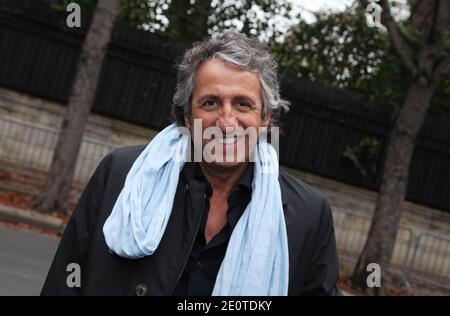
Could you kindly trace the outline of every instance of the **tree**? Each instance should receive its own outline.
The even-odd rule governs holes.
[[[219,32],[230,29],[234,29],[251,37],[257,37],[263,41],[269,42],[273,44],[278,41],[281,41],[280,37],[286,32],[285,28],[287,24],[292,24],[292,21],[298,18],[298,13],[293,15],[291,2],[286,0],[275,1],[271,0],[241,0],[239,1],[212,1],[212,5],[215,9],[213,14],[209,17],[209,33]]]
[[[365,7],[355,5],[342,12],[311,12],[315,19],[314,23],[308,23],[302,20],[288,31],[283,42],[272,46],[281,67],[283,75],[295,76],[360,92],[368,96],[372,100],[381,100],[398,108],[402,106],[409,88],[409,81],[404,79],[409,77],[408,69],[403,65],[390,43],[389,37],[385,29],[367,26]],[[450,118],[450,108],[447,103],[450,96],[450,77],[446,76],[439,86],[433,97],[430,111],[436,114]],[[411,28],[403,28],[404,32],[410,42],[420,45],[420,38],[415,39],[415,35]]]
[[[119,19],[125,24],[175,39],[189,42],[198,41],[209,35],[229,29],[233,29],[251,36],[259,35],[263,40],[272,41],[276,39],[286,31],[280,25],[287,24],[297,17],[291,11],[291,3],[287,0],[274,1],[270,0],[245,0],[229,1],[207,0],[121,0],[121,5]],[[50,0],[55,10],[64,10],[69,2],[77,2],[85,12],[93,12],[98,0]]]
[[[388,0],[379,0],[382,8],[381,23],[386,27],[391,45],[409,74],[409,85],[405,100],[395,119],[387,147],[387,153],[382,172],[382,178],[376,205],[368,236],[363,250],[359,258],[352,276],[352,288],[366,289],[367,266],[371,263],[378,263],[381,267],[383,280],[389,265],[393,251],[400,219],[402,203],[405,197],[408,180],[409,169],[415,143],[418,133],[426,114],[430,107],[432,98],[436,90],[444,78],[450,71],[450,56],[444,44],[448,44],[449,0],[416,0],[409,21],[411,27],[415,28],[417,38],[421,40],[418,43],[407,36],[404,30],[392,17]],[[379,295],[383,293],[383,281],[381,288],[374,288],[374,294]],[[360,0],[363,7],[367,6],[367,1]]]
[[[411,13],[409,18],[399,23],[393,21],[387,1],[381,2],[385,10],[382,16],[383,25],[389,25],[389,28],[368,27],[365,15],[367,2],[363,1],[343,12],[319,12],[315,14],[315,22],[309,23],[302,21],[288,31],[282,44],[274,46],[274,51],[285,73],[362,92],[374,99],[393,104],[397,109],[388,147],[390,151],[383,167],[383,181],[366,249],[361,258],[353,277],[355,288],[366,288],[367,264],[373,262],[380,263],[383,271],[387,269],[392,253],[400,215],[401,202],[405,196],[409,166],[416,137],[425,115],[429,111],[450,117],[450,108],[448,103],[450,92],[450,79],[448,68],[449,49],[448,24],[448,10],[436,1],[411,1]],[[399,40],[403,47],[399,52]],[[405,62],[406,55],[410,61]]]
[[[286,74],[305,78],[309,80],[355,90],[359,90],[365,83],[372,80],[386,57],[386,36],[375,28],[371,28],[366,25],[365,10],[359,7],[353,7],[343,12],[320,12],[312,13],[316,21],[311,23],[302,20],[290,29],[282,43],[273,48],[281,67]]]
[[[209,17],[213,12],[213,8],[211,5],[211,0],[197,0],[194,2],[190,0],[180,0],[172,2],[164,13],[165,16],[168,20],[168,25],[164,31],[163,34],[172,38],[191,42],[200,40],[208,35],[208,21]]]
[[[281,35],[283,31],[279,27],[278,23],[282,21],[286,23],[292,19],[291,12],[291,4],[286,0],[282,1],[260,0],[221,1],[207,0],[187,0],[173,1],[167,5],[164,0],[154,0],[160,4],[155,6],[159,11],[158,15],[164,15],[167,25],[153,23],[150,29],[154,29],[161,34],[179,40],[191,42],[200,40],[209,35],[227,30],[233,29],[253,37],[260,35],[262,40],[269,41],[273,41]]]
[[[99,0],[97,4],[91,24],[84,41],[78,62],[76,74],[69,99],[67,111],[64,117],[44,190],[33,205],[39,209],[47,212],[57,210],[64,213],[68,211],[68,203],[72,179],[84,130],[93,102],[101,68],[116,18],[119,12],[120,0]]]

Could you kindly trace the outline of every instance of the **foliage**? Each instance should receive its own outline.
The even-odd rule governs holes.
[[[302,21],[287,32],[285,42],[274,47],[274,51],[285,74],[306,78],[310,80],[358,91],[370,96],[372,100],[380,100],[401,108],[410,84],[410,76],[407,70],[395,53],[384,28],[368,27],[365,12],[360,6],[354,6],[343,12],[334,13],[326,12],[313,13],[316,20],[313,24]],[[438,89],[432,101],[431,111],[440,115],[450,117],[450,109],[448,101],[450,96],[450,79],[448,75]],[[404,20],[401,26],[412,48],[418,50],[422,39],[410,24],[409,20]]]
[[[360,172],[364,179],[376,175],[377,171],[377,160],[379,156],[381,143],[378,140],[370,138],[363,138],[359,143],[351,147],[347,145],[342,155],[347,158],[348,158],[355,168]]]
[[[331,13],[321,12],[315,13],[316,22],[308,23],[303,20],[289,31],[283,44],[276,47],[275,52],[279,59],[282,67],[292,74],[312,80],[343,87],[355,88],[362,82],[373,76],[374,72],[378,70],[385,55],[386,37],[377,30],[367,26],[363,10],[353,10],[349,12]]]
[[[253,0],[224,1],[208,0],[122,0],[120,18],[124,22],[130,25],[153,32],[160,33],[168,37],[184,41],[197,41],[213,33],[231,29],[239,31],[251,36],[258,36],[267,41],[277,39],[285,31],[278,26],[291,20],[291,5],[289,1]],[[68,3],[73,2],[80,4],[81,8],[89,12],[94,12],[97,0],[50,0],[54,8],[58,10],[65,10]]]

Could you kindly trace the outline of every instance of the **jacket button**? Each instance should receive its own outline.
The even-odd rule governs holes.
[[[137,284],[135,288],[135,292],[136,296],[145,296],[147,295],[149,290],[148,291],[148,286],[145,284]]]
[[[189,184],[186,184],[184,190],[184,194],[186,194],[189,190]]]

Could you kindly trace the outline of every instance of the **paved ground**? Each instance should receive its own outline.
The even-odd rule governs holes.
[[[57,238],[48,237],[31,231],[5,227],[0,224],[0,296],[9,295],[39,295],[41,289],[52,259],[59,241]]]
[[[58,244],[59,239],[47,236],[23,229],[18,229],[6,227],[0,221],[0,296],[12,296],[19,295],[34,296],[39,294]],[[345,296],[352,296],[352,294],[342,291]]]

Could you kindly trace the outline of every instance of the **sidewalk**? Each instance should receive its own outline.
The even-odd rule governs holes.
[[[22,223],[30,225],[41,229],[45,231],[48,231],[56,233],[62,233],[64,229],[65,225],[63,219],[53,216],[44,214],[34,211],[17,208],[0,204],[0,221],[8,222],[13,223]]]

